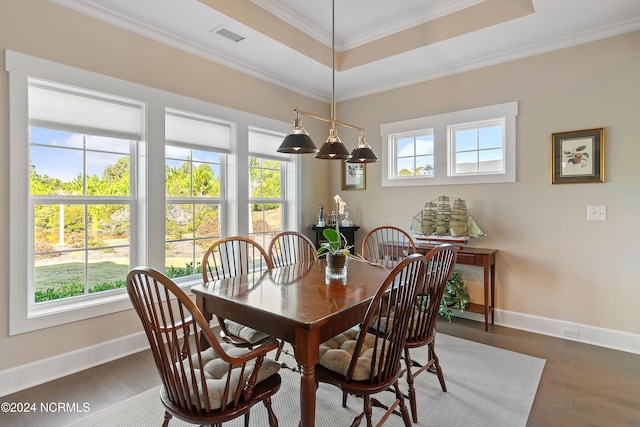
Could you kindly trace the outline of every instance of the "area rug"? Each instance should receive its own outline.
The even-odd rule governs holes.
[[[418,391],[419,422],[414,426],[449,427],[512,427],[525,426],[532,406],[544,366],[545,360],[438,333],[436,348],[444,373],[448,392],[442,392],[436,376],[430,373],[423,373],[416,378],[415,386]],[[117,427],[162,426],[164,411],[159,399],[159,386],[72,423],[68,427]],[[353,417],[362,411],[362,400],[349,395],[347,408],[341,408],[342,394],[333,386],[321,384],[317,390],[316,427],[350,426]],[[273,406],[281,427],[297,427],[299,420],[299,374],[282,368],[283,385],[273,399]],[[253,407],[250,418],[250,426],[263,427],[268,425],[264,406],[260,404]],[[384,426],[404,426],[400,416],[391,416]],[[412,351],[412,356],[416,361],[425,360],[426,352],[425,348]],[[226,423],[225,427],[241,427],[244,421],[242,417],[234,421]],[[183,427],[191,425],[173,418],[169,427]],[[374,407],[374,422],[380,419],[381,413]],[[391,393],[378,394],[383,402],[386,394],[391,398]],[[403,379],[401,386],[406,391],[406,383]]]

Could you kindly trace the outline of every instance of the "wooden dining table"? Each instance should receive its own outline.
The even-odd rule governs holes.
[[[315,426],[316,392],[315,367],[319,360],[319,347],[321,343],[360,323],[363,319],[370,300],[389,273],[387,268],[353,260],[348,263],[346,280],[326,280],[325,271],[326,261],[321,259],[317,261],[277,268],[267,271],[247,274],[201,284],[190,288],[196,297],[197,305],[209,321],[215,316],[236,321],[294,345],[296,362],[301,366],[300,391],[300,426],[305,427]]]

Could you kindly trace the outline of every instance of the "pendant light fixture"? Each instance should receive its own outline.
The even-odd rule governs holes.
[[[292,131],[283,141],[277,152],[298,154],[309,153],[316,153],[313,157],[321,159],[336,159],[345,160],[350,163],[365,163],[378,162],[379,160],[371,148],[366,142],[363,128],[340,121],[336,119],[335,86],[335,0],[332,0],[332,85],[331,118],[323,117],[295,108],[296,117]],[[300,114],[323,121],[331,124],[329,136],[319,151],[307,132],[301,125]],[[336,125],[353,129],[360,131],[358,146],[350,153],[337,135]]]
[[[351,154],[351,158],[346,161],[348,163],[371,163],[381,161],[375,154],[365,139],[364,133],[365,132],[361,131],[359,138],[358,146],[353,150]]]
[[[306,130],[302,127],[297,108],[296,109],[296,118],[294,121],[294,126],[290,134],[287,135],[281,144],[277,151],[283,153],[303,154],[310,153],[317,153],[318,150]]]

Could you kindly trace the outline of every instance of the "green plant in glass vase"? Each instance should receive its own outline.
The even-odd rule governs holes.
[[[327,262],[328,265],[337,267],[339,268],[344,266],[347,258],[350,254],[351,245],[349,245],[347,239],[339,232],[339,220],[336,222],[335,229],[331,228],[327,228],[323,230],[323,235],[327,241],[321,243],[317,251],[320,256],[326,256]],[[336,202],[338,214],[343,214],[346,204],[339,195],[334,196],[334,201]]]
[[[447,318],[450,323],[453,316],[452,308],[463,312],[468,305],[470,297],[464,286],[464,282],[460,277],[458,271],[453,271],[449,279],[446,284],[442,299],[440,303],[439,312],[440,315]]]
[[[333,228],[327,228],[323,230],[323,235],[327,241],[321,243],[317,251],[318,255],[350,255],[350,249],[353,245],[348,245],[345,237]]]

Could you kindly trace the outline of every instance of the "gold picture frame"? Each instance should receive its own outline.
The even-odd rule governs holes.
[[[551,138],[551,184],[574,183],[605,183],[604,166],[604,143],[605,139],[604,128],[595,128],[586,130],[552,133]]]
[[[349,163],[343,162],[341,170],[341,190],[366,190],[366,164],[356,163]]]

